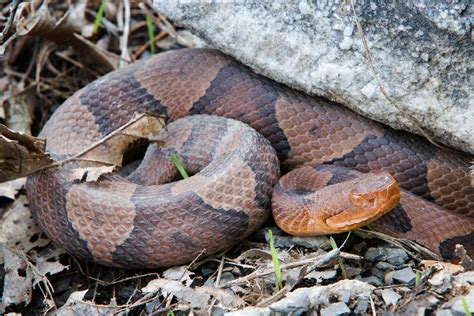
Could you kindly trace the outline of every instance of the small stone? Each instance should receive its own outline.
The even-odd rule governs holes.
[[[348,278],[351,279],[355,277],[356,276],[360,275],[362,272],[362,270],[363,269],[350,266],[346,266],[346,273]]]
[[[388,263],[390,263],[396,266],[400,266],[404,264],[409,258],[408,255],[405,250],[398,248],[385,248],[386,256]]]
[[[354,309],[354,313],[358,315],[361,314],[365,314],[367,310],[369,303],[367,298],[363,297],[359,297],[357,300],[357,303],[355,308]]]
[[[406,267],[406,268],[399,270],[395,271],[393,275],[393,280],[397,281],[400,283],[405,283],[409,285],[413,285],[415,282],[416,276],[412,269],[410,267]]]
[[[350,289],[346,289],[339,298],[340,300],[341,301],[347,304],[349,304],[349,303],[351,299],[351,291]]]
[[[367,246],[365,242],[360,242],[362,243],[359,243],[353,246],[355,247],[353,247],[358,253],[362,253],[362,250]]]
[[[466,302],[469,310],[469,312],[472,316],[474,313],[474,290],[471,290],[469,294],[465,296],[461,296],[455,297],[448,302],[444,304],[443,303],[442,309],[445,309],[446,307],[450,308],[455,316],[462,316],[466,315],[465,310],[464,312],[463,298]]]
[[[377,261],[384,260],[386,259],[386,255],[384,249],[382,248],[376,248],[372,247],[368,249],[364,256],[364,258],[368,261],[373,262]]]
[[[384,272],[374,267],[372,268],[370,268],[370,274],[375,276],[381,279],[384,277]]]
[[[221,276],[220,283],[221,284],[223,284],[227,282],[231,281],[235,279],[235,276],[230,272],[223,272]]]
[[[433,288],[434,287],[436,292],[440,294],[443,294],[447,292],[451,289],[451,284],[452,276],[449,272],[443,271],[438,271],[432,278],[428,280],[428,284],[429,282]]]
[[[382,290],[382,297],[384,301],[387,305],[394,305],[394,307],[397,303],[397,302],[403,297],[397,293],[392,289],[386,289]]]
[[[226,309],[225,309],[221,307],[215,306],[212,309],[212,311],[211,315],[214,316],[222,316],[226,313]]]
[[[368,276],[370,277],[361,278],[361,281],[363,281],[375,286],[382,286],[383,284],[381,280],[375,276]]]
[[[334,269],[329,269],[331,270],[316,271],[316,270],[311,272],[305,276],[305,279],[314,279],[319,283],[323,281],[324,280],[331,280],[335,279],[337,275],[337,271]]]
[[[455,276],[454,275],[454,280],[459,283],[467,283],[473,285],[474,285],[474,271],[470,271],[462,273],[461,273]]]
[[[321,316],[332,316],[343,315],[347,315],[351,312],[347,305],[343,302],[339,302],[337,303],[332,304],[329,306],[321,309]]]
[[[387,262],[381,261],[376,264],[376,268],[383,271],[387,271],[394,270],[395,268],[395,266]]]
[[[386,285],[392,285],[393,283],[393,276],[395,272],[396,271],[391,271],[387,273],[386,273],[384,277],[384,281]]]
[[[448,309],[438,309],[437,313],[436,311],[436,316],[453,316],[453,313]]]

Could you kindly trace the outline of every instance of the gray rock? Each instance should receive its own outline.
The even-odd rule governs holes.
[[[413,271],[410,267],[406,267],[406,268],[399,270],[395,271],[393,275],[393,280],[397,281],[400,283],[405,283],[411,285],[415,284],[416,277],[415,273]]]
[[[356,5],[356,11],[368,44],[376,72],[390,96],[402,107],[402,113],[383,95],[368,62],[350,3],[346,1],[283,1],[273,2],[235,1],[212,2],[154,0],[154,5],[157,10],[182,25],[187,26],[213,46],[235,57],[255,70],[276,80],[312,94],[321,95],[345,104],[359,112],[393,126],[418,132],[412,121],[406,118],[411,114],[434,139],[467,151],[474,152],[474,105],[474,90],[469,82],[472,57],[471,26],[474,10],[470,0],[434,1],[426,5],[426,0],[381,2],[375,1],[359,1]]]
[[[382,292],[382,297],[384,301],[387,305],[396,305],[397,303],[402,297],[401,295],[397,293],[392,289],[383,289]]]
[[[440,309],[436,312],[436,316],[453,316],[453,314],[451,310],[447,309]]]
[[[427,280],[437,293],[442,294],[446,293],[447,292],[452,288],[451,283],[452,277],[451,273],[450,273],[446,271],[438,271],[431,279]]]
[[[377,261],[386,260],[386,253],[385,248],[376,248],[372,247],[368,249],[364,256],[364,258],[368,261],[373,262]]]
[[[337,274],[337,270],[333,269],[329,269],[331,270],[327,270],[319,271],[315,270],[311,272],[305,276],[305,279],[314,279],[319,283],[324,280],[333,280],[336,278]]]
[[[474,285],[474,271],[470,271],[462,273],[461,273],[455,276],[454,275],[454,280],[459,283],[467,283],[473,285]]]
[[[360,279],[361,281],[366,282],[372,285],[377,286],[382,286],[383,284],[383,283],[378,277],[374,276],[368,276],[370,277],[365,277]]]
[[[350,266],[346,266],[345,268],[346,268],[347,277],[350,279],[354,278],[355,276],[359,276],[362,272],[362,270],[363,269]]]
[[[280,248],[288,248],[296,245],[304,247],[310,249],[318,249],[324,245],[329,245],[328,238],[325,236],[302,237],[284,236],[274,236],[275,247]]]
[[[386,253],[386,258],[387,262],[396,266],[400,266],[404,264],[409,258],[408,255],[405,250],[398,248],[384,248],[384,249]]]
[[[463,304],[462,300],[464,299],[467,303],[470,314],[473,315],[474,313],[474,287],[471,286],[469,294],[465,296],[461,296],[455,297],[446,303],[442,305],[440,310],[444,310],[449,309],[451,310],[453,315],[458,316],[462,316],[466,315]]]
[[[225,316],[267,316],[271,315],[271,311],[269,308],[265,307],[248,307],[237,311],[229,312],[225,313]]]
[[[390,285],[393,284],[393,276],[395,273],[395,271],[391,271],[387,273],[386,273],[384,277],[384,281],[386,285]]]
[[[381,261],[376,264],[376,268],[383,271],[391,270],[395,269],[395,266],[389,263],[382,261]]]
[[[369,269],[371,270],[370,271],[371,275],[373,275],[381,279],[384,277],[384,272],[374,267],[373,267]]]
[[[358,315],[361,314],[365,314],[367,310],[369,303],[368,299],[363,297],[361,297],[357,299],[357,303],[354,309],[354,313]]]
[[[347,315],[351,312],[347,305],[346,304],[342,302],[338,302],[338,303],[331,304],[330,306],[323,308],[322,308],[320,312],[321,316],[332,316],[343,315]]]

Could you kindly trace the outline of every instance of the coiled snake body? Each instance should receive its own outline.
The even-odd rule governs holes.
[[[275,221],[290,233],[306,235],[313,224],[320,220],[312,217],[309,201],[319,202],[327,195],[333,202],[363,203],[365,211],[374,205],[375,194],[359,187],[347,197],[338,197],[346,193],[332,185],[358,181],[359,172],[380,172],[367,182],[369,188],[383,195],[394,210],[379,218],[374,224],[376,229],[395,236],[413,239],[448,258],[452,255],[455,243],[461,243],[473,254],[474,194],[469,177],[469,157],[433,146],[420,137],[391,129],[363,117],[333,102],[299,93],[258,75],[215,50],[184,49],[161,54],[111,73],[93,82],[70,97],[54,114],[45,126],[40,136],[47,138],[47,150],[56,158],[61,159],[77,153],[130,120],[134,113],[151,112],[166,115],[172,123],[168,127],[170,135],[164,147],[150,145],[141,164],[129,174],[106,175],[94,183],[71,182],[68,177],[78,161],[28,177],[27,190],[32,209],[39,224],[53,240],[73,255],[107,265],[131,268],[163,267],[190,262],[204,249],[210,254],[230,247],[261,225],[268,216],[272,188],[281,174],[275,151],[284,172],[295,169],[284,176],[276,187],[273,203],[290,204],[296,201],[295,208],[273,207]],[[364,212],[351,215],[351,206],[345,206],[346,214],[330,214],[323,221],[335,231],[343,224],[365,223],[367,216]],[[185,180],[163,184],[178,179],[168,154],[178,152],[184,166],[193,176]],[[235,119],[250,125],[253,129],[239,122],[194,114],[209,114]],[[378,186],[379,180],[387,183],[389,190]],[[324,213],[331,213],[333,208],[323,205]],[[401,197],[390,198],[392,190]],[[322,187],[326,193],[314,193]]]

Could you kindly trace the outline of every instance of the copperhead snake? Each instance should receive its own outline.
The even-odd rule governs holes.
[[[214,50],[200,49],[183,49],[160,54],[110,73],[76,92],[54,113],[39,136],[47,138],[47,150],[54,158],[61,159],[77,153],[130,120],[134,113],[150,112],[167,115],[169,136],[163,148],[151,143],[141,164],[129,173],[104,176],[95,183],[71,182],[68,177],[76,162],[30,176],[27,182],[27,194],[36,220],[49,237],[72,255],[110,266],[130,268],[156,268],[188,263],[205,249],[208,255],[233,246],[260,226],[269,216],[272,202],[275,221],[284,230],[292,234],[309,235],[315,226],[326,225],[329,233],[359,226],[378,218],[373,224],[375,229],[393,236],[412,239],[447,258],[452,258],[455,244],[463,244],[472,256],[474,249],[474,190],[469,181],[469,155],[435,147],[421,137],[392,129],[365,118],[338,104],[322,98],[308,96],[256,74],[232,59]],[[184,166],[193,176],[181,181],[168,156],[177,151]],[[371,211],[383,204],[383,211]],[[284,175],[276,185],[281,171]],[[336,211],[338,205],[344,209]]]

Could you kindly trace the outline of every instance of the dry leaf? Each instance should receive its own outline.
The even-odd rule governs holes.
[[[441,268],[441,269],[450,273],[455,274],[459,272],[463,272],[464,268],[460,265],[446,262],[443,262],[435,260],[422,260],[421,263],[425,268],[437,267]]]
[[[23,133],[14,131],[1,124],[0,125],[0,183],[10,180],[21,178],[38,170],[51,163],[52,161],[44,151],[45,145],[45,141],[39,138],[27,135]]]
[[[116,166],[100,166],[98,167],[89,167],[79,168],[73,169],[69,177],[70,182],[71,181],[78,180],[84,180],[84,177],[86,182],[94,182],[98,180],[100,176],[106,174],[110,173],[114,170]]]
[[[46,39],[61,45],[69,45],[73,47],[89,65],[100,72],[106,73],[117,68],[119,57],[113,58],[111,53],[100,51],[94,45],[90,46],[78,37],[75,33],[81,33],[82,28],[87,28],[85,23],[87,19],[78,17],[84,16],[86,8],[84,4],[74,5],[58,19],[51,13],[46,2],[45,2],[35,11],[34,4],[25,2],[19,5],[15,18],[14,23],[16,27],[16,33],[21,36],[30,35],[35,35]]]
[[[50,239],[38,238],[31,238],[35,235],[40,235],[41,231],[34,220],[32,216],[31,212],[27,206],[28,202],[25,196],[21,195],[9,206],[7,208],[0,220],[0,243],[4,244],[7,247],[26,253],[34,247],[42,247],[50,243]],[[0,250],[0,265],[3,261],[3,257]]]
[[[0,197],[5,197],[14,200],[17,193],[25,184],[26,180],[26,178],[20,178],[18,179],[9,181],[2,183],[0,183]]]
[[[116,167],[122,166],[123,156],[125,152],[131,144],[141,139],[151,139],[165,126],[164,117],[150,114],[141,114],[100,140],[95,143],[85,150],[72,158],[76,160],[88,161],[87,167],[80,167],[73,170],[71,177],[73,179],[82,179],[87,172],[86,181],[95,181],[103,174],[110,173]],[[91,166],[91,163],[96,164],[96,166]]]
[[[0,252],[3,253],[5,270],[3,291],[3,295],[0,301],[0,314],[3,314],[5,308],[12,304],[30,303],[31,297],[31,292],[33,279],[33,275],[29,269],[27,269],[27,265],[24,260],[5,246],[0,243]],[[26,269],[26,273],[22,273],[25,271]]]
[[[170,280],[185,282],[185,285],[189,287],[192,284],[193,280],[191,277],[194,273],[190,271],[189,271],[187,266],[176,266],[178,267],[173,267],[169,268],[163,272],[163,277]]]
[[[119,309],[115,298],[112,298],[110,303],[107,305],[92,304],[84,301],[84,297],[88,290],[84,290],[82,291],[78,291],[71,293],[66,303],[60,308],[54,312],[54,315],[70,316],[83,315],[96,315],[98,316],[115,315]]]

